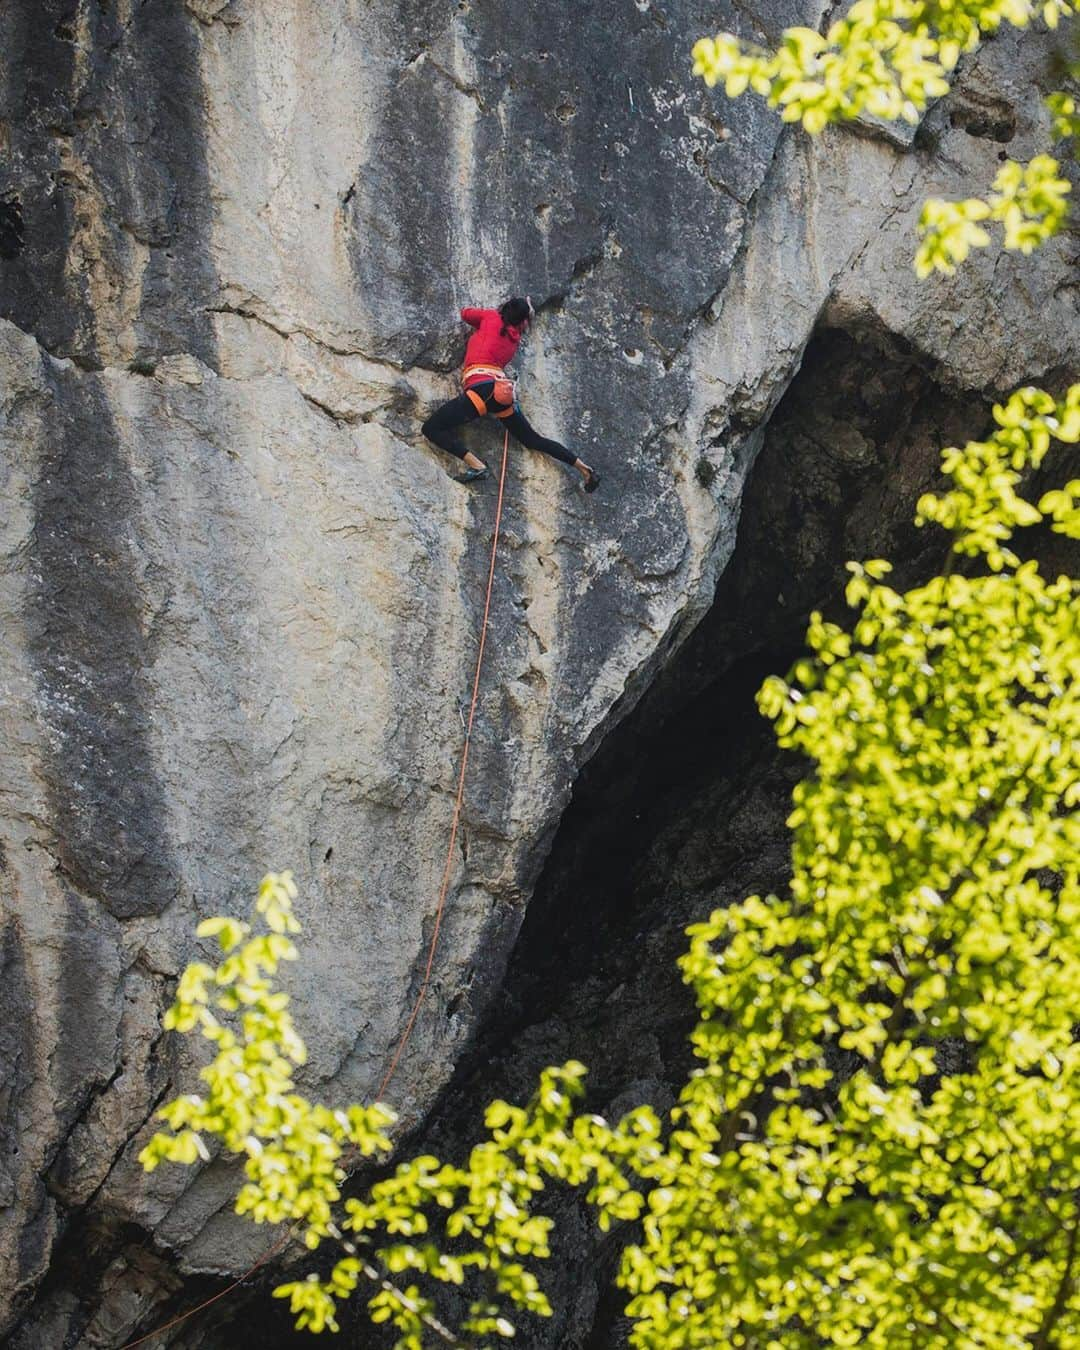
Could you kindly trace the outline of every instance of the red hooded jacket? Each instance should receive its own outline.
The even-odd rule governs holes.
[[[503,369],[516,354],[522,335],[521,329],[512,325],[504,325],[499,312],[493,309],[465,308],[460,311],[462,319],[476,331],[469,337],[464,360],[464,369],[477,365],[494,366]],[[491,377],[479,373],[465,378],[465,387]]]

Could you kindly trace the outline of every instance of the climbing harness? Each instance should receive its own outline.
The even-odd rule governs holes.
[[[514,387],[511,381],[503,381],[496,384],[493,396],[495,401],[504,405],[499,411],[492,411],[492,416],[501,419],[510,417],[514,410]],[[475,390],[470,388],[465,390],[466,395],[473,404],[480,416],[485,416],[489,412],[486,402]],[[506,387],[500,391],[500,383]]]
[[[475,376],[481,376],[495,380],[504,380],[508,378],[503,367],[485,364],[472,364],[463,369],[461,378],[463,386]]]
[[[516,399],[516,389],[515,382],[506,376],[505,371],[500,367],[481,365],[474,365],[465,368],[461,377],[464,383],[474,376],[482,375],[493,381],[493,398],[502,410],[491,413],[495,418],[505,419],[513,413]],[[466,386],[464,391],[481,417],[489,412],[486,402],[476,390]]]
[[[429,986],[453,868],[454,851],[460,823],[471,739],[479,697],[481,675],[491,603],[504,497],[504,489],[508,458],[509,431],[505,428],[497,503],[484,606],[468,717],[464,724],[464,741],[446,858],[436,906],[433,932],[428,948],[424,974],[408,1020],[398,1041],[392,1058],[375,1094],[379,1101],[393,1079],[412,1034]],[[298,1230],[300,1223],[294,1223],[261,1257],[231,1284],[202,1303],[138,1338],[125,1343],[120,1350],[131,1350],[185,1321],[234,1291],[281,1251]]]

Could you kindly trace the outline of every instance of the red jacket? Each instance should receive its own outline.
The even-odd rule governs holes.
[[[515,356],[522,334],[521,329],[509,324],[503,334],[503,321],[498,311],[493,309],[463,308],[460,317],[476,331],[470,336],[465,353],[464,368],[476,365],[486,365],[504,368]],[[485,378],[482,374],[465,378],[466,387]]]

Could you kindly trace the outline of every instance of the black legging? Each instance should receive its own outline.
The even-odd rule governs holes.
[[[468,451],[454,434],[455,429],[481,416],[471,400],[465,393],[439,407],[422,425],[422,433],[439,448],[462,460]],[[515,403],[512,415],[500,420],[514,438],[527,448],[540,451],[568,465],[573,465],[577,457],[559,442],[542,436],[534,429]],[[501,407],[493,401],[494,381],[483,381],[471,386],[472,391],[480,395],[490,413]]]

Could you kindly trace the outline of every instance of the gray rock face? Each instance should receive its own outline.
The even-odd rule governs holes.
[[[0,469],[6,510],[0,518],[0,887],[3,892],[0,1287],[12,1345],[118,1346],[186,1278],[241,1271],[268,1243],[227,1213],[235,1174],[224,1165],[143,1176],[135,1161],[161,1099],[195,1083],[196,1064],[157,1024],[205,914],[243,911],[263,869],[292,866],[301,887],[305,961],[290,985],[313,1056],[308,1085],[341,1103],[373,1092],[412,1002],[442,867],[493,522],[494,493],[460,489],[417,431],[425,411],[452,392],[463,339],[456,308],[529,290],[542,313],[520,362],[526,412],[605,471],[602,493],[585,498],[558,464],[514,450],[463,834],[431,993],[390,1095],[409,1126],[424,1119],[497,987],[578,769],[614,730],[705,613],[731,554],[744,483],[768,424],[820,323],[894,333],[950,387],[979,395],[1076,369],[1080,335],[1064,237],[1030,261],[990,253],[953,281],[915,284],[912,225],[926,194],[963,195],[991,180],[1006,136],[1020,156],[1040,147],[1047,121],[1028,96],[1047,48],[1005,35],[980,52],[910,146],[865,129],[808,142],[750,99],[728,104],[689,77],[692,38],[720,24],[768,39],[787,22],[818,23],[816,3],[721,10],[690,0],[500,7],[423,0],[179,1],[13,0],[0,15]],[[497,433],[481,425],[471,439],[492,460]]]

